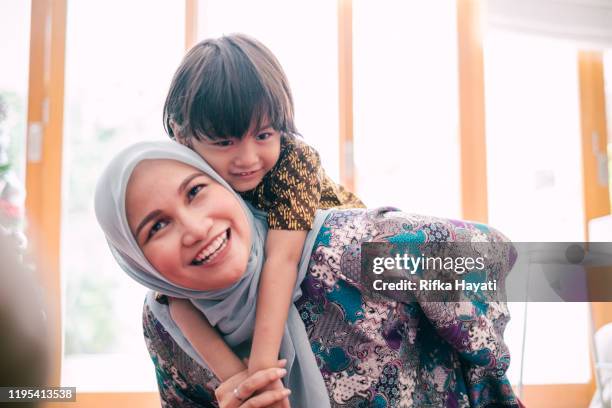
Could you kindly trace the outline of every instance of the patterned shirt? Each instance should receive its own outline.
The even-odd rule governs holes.
[[[313,148],[294,136],[283,135],[281,139],[281,150],[279,158],[276,164],[264,177],[261,183],[252,190],[242,193],[242,197],[259,209],[268,212],[268,224],[270,229],[281,230],[310,230],[317,209],[340,208],[364,208],[364,204],[352,193],[334,182],[325,172],[321,165],[318,152]]]
[[[506,374],[510,361],[509,352],[502,335],[510,317],[506,303],[497,301],[484,303],[476,294],[471,301],[451,302],[407,301],[401,292],[373,294],[366,281],[361,278],[361,244],[365,242],[506,242],[506,238],[498,232],[480,224],[407,214],[383,208],[379,210],[346,209],[333,211],[319,232],[311,253],[307,274],[301,285],[302,296],[296,303],[328,392],[332,408],[358,408],[362,407],[391,408],[487,408],[496,407],[517,408],[524,407],[515,396]],[[218,407],[214,391],[221,381],[207,368],[201,366],[181,349],[145,304],[143,318],[145,340],[156,371],[162,407]],[[496,253],[488,272],[502,281],[514,262],[508,246],[507,250]]]

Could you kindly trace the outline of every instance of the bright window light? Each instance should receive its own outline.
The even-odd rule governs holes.
[[[397,206],[404,211],[453,218],[461,218],[458,122],[457,20],[455,2],[451,0],[432,2],[384,1],[354,1],[353,44],[354,144],[357,192],[369,207],[388,205]]]
[[[516,242],[546,242],[585,241],[584,235],[579,90],[577,49],[572,45],[561,41],[498,31],[488,31],[485,44],[485,75],[489,222]],[[525,349],[523,382],[527,384],[586,383],[590,378],[589,354],[588,303],[536,303],[532,302],[527,305],[526,345]],[[525,304],[511,303],[510,307],[512,319],[506,331],[506,337],[512,357],[509,373],[510,380],[515,383],[519,380]]]
[[[81,391],[117,391],[156,390],[155,371],[145,346],[142,331],[142,308],[146,290],[122,272],[110,253],[102,232],[95,219],[93,205],[95,183],[104,166],[119,149],[139,140],[166,139],[162,125],[162,107],[172,76],[184,53],[184,3],[171,0],[151,2],[144,0],[126,2],[105,0],[68,3],[65,87],[63,195],[62,199],[61,264],[64,292],[64,359],[62,369],[62,385],[77,387]]]

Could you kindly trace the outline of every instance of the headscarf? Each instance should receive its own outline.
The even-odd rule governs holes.
[[[174,142],[142,142],[133,145],[120,152],[108,165],[98,181],[95,196],[95,210],[97,219],[103,230],[113,255],[121,267],[129,276],[150,289],[173,297],[189,299],[221,333],[226,343],[238,354],[244,355],[244,350],[249,350],[254,330],[257,293],[260,275],[264,261],[264,246],[267,233],[266,214],[250,207],[231,188],[200,156],[186,147]],[[170,282],[150,264],[139,247],[129,227],[126,214],[126,190],[132,172],[142,160],[169,159],[190,165],[206,174],[233,193],[244,209],[251,230],[252,242],[250,254],[245,273],[237,282],[225,289],[210,291],[193,290]],[[330,407],[328,394],[311,347],[304,325],[294,304],[290,308],[280,350],[280,358],[287,358],[286,386],[292,390],[290,398],[292,406],[303,406]],[[148,302],[153,312],[169,333],[182,348],[205,368],[205,363],[170,317],[167,308],[151,302],[148,295]],[[307,236],[298,270],[298,274],[292,301],[297,300],[301,295],[300,285],[306,273],[309,258],[317,235],[329,211],[318,211],[311,230]]]

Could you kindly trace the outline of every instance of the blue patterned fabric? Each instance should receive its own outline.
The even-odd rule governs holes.
[[[508,348],[503,340],[503,332],[510,317],[504,302],[483,303],[476,299],[470,302],[405,302],[399,297],[370,296],[360,280],[360,246],[362,242],[413,242],[418,243],[438,241],[481,242],[503,242],[508,240],[494,229],[478,224],[408,214],[385,208],[377,210],[334,210],[321,228],[310,256],[309,268],[301,287],[303,295],[295,304],[304,323],[333,407],[521,407],[505,374],[510,363]],[[155,365],[162,402],[166,406],[216,406],[214,391],[219,382],[212,373],[203,369],[176,346],[145,304],[143,316],[146,342]],[[497,274],[501,279],[514,263],[513,253],[498,254]]]

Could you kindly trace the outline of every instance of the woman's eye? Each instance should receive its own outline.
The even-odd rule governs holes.
[[[205,184],[198,184],[188,190],[187,194],[189,202],[190,201],[192,201],[205,186]]]
[[[159,220],[154,223],[149,231],[147,238],[147,240],[149,239],[168,224],[167,221],[161,220]]]

